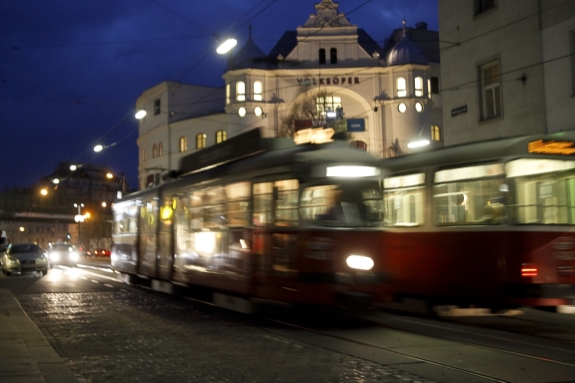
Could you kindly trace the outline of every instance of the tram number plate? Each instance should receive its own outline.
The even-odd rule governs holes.
[[[334,260],[334,241],[328,238],[316,237],[307,242],[306,251],[306,257],[311,259],[322,260]]]

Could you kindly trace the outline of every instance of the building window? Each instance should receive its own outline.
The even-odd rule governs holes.
[[[152,155],[154,159],[155,158],[157,157],[157,146],[155,143],[153,146],[153,151]]]
[[[437,77],[431,77],[429,81],[430,91],[430,93],[435,94],[439,94],[439,78]]]
[[[319,48],[319,64],[326,64],[326,54],[325,49],[321,48],[320,50]]]
[[[502,104],[501,95],[500,72],[499,63],[498,61],[494,61],[479,67],[481,94],[481,103],[482,119],[488,119],[501,116],[501,108]]]
[[[421,77],[417,77],[414,79],[415,95],[417,97],[423,97],[423,78]]]
[[[569,34],[569,38],[571,59],[571,73],[572,91],[572,95],[574,95],[575,97],[575,31],[571,31]]]
[[[240,81],[236,83],[236,100],[239,101],[245,101],[246,97],[245,94],[246,90],[244,81]]]
[[[218,144],[222,142],[226,141],[227,137],[227,132],[224,130],[220,130],[216,132],[216,144]]]
[[[397,97],[406,97],[407,95],[406,85],[406,81],[404,78],[400,77],[398,78],[397,79]]]
[[[496,5],[496,0],[474,0],[475,4],[475,15],[477,15],[491,9],[495,8],[497,4]]]
[[[432,125],[431,128],[431,137],[432,141],[441,141],[441,134],[440,127],[437,125]]]
[[[154,115],[159,115],[161,111],[161,101],[160,99],[156,99],[154,102]]]
[[[226,104],[229,104],[230,102],[230,101],[231,93],[230,95],[231,90],[230,88],[230,84],[226,84]]]
[[[331,48],[330,51],[330,63],[333,64],[337,64],[337,49],[335,48]]]
[[[185,152],[188,150],[187,145],[187,138],[185,137],[180,137],[179,140],[179,152]]]
[[[158,145],[158,155],[160,158],[163,154],[163,144],[161,141]]]
[[[206,147],[206,135],[202,133],[201,133],[196,136],[196,149],[201,149]]]
[[[255,81],[253,86],[254,94],[254,100],[257,101],[262,101],[263,97],[262,95],[263,91],[263,85],[261,81]]]
[[[338,109],[342,111],[341,98],[339,97],[326,96],[328,97],[320,97],[316,98],[316,109],[318,115],[325,116],[329,118],[333,118],[337,117],[337,113]]]

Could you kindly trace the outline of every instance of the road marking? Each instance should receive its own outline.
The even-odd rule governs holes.
[[[103,285],[110,288],[114,288],[115,287],[109,284],[105,284]]]
[[[90,280],[94,283],[101,283],[99,281],[95,280]]]

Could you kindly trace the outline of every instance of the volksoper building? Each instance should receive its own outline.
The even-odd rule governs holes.
[[[330,126],[353,146],[382,158],[413,152],[412,143],[427,140],[433,145],[442,145],[442,106],[439,92],[440,76],[438,32],[427,30],[427,23],[419,22],[415,27],[399,26],[381,46],[361,28],[351,24],[332,0],[322,0],[302,26],[285,33],[267,55],[254,42],[251,36],[243,46],[230,54],[227,69],[223,76],[225,83],[223,88],[201,86],[165,81],[143,92],[136,102],[136,108],[147,112],[146,117],[140,120],[138,144],[140,189],[162,182],[162,175],[178,168],[180,158],[196,150],[219,143],[230,137],[258,127],[269,137],[293,135],[296,130]]]

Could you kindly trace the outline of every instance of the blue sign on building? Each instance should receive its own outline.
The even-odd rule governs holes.
[[[347,131],[350,132],[364,132],[365,130],[365,120],[363,119],[348,119],[347,122]]]

